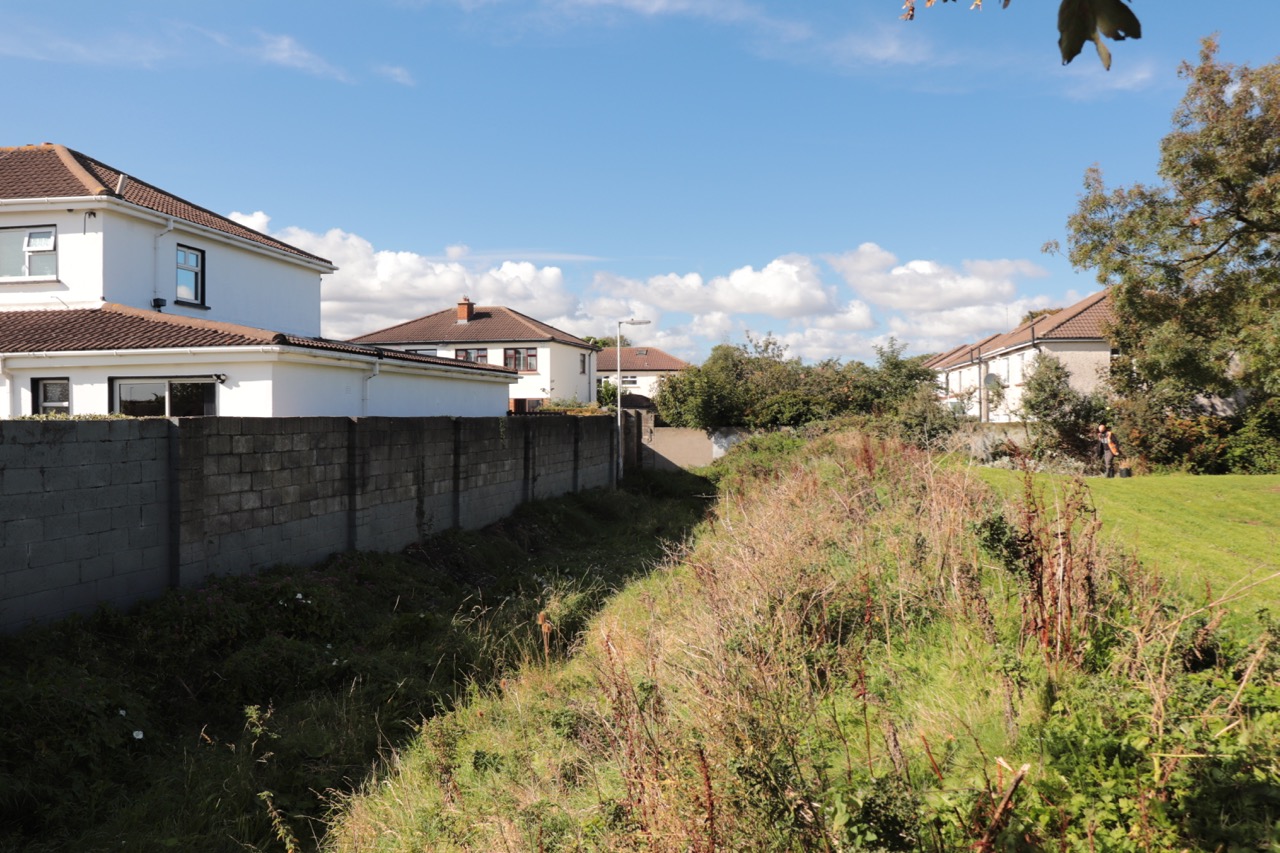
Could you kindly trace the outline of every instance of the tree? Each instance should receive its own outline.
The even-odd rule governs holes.
[[[1102,36],[1118,41],[1141,37],[1141,22],[1123,0],[1062,0],[1058,12],[1059,45],[1063,64],[1068,64],[1080,53],[1086,41],[1093,41],[1104,68],[1109,70],[1111,62],[1110,51],[1102,40]],[[901,17],[905,20],[914,20],[917,0],[904,0],[904,12]],[[981,9],[983,0],[974,0],[971,9]],[[937,0],[925,0],[926,7],[933,6]],[[1002,8],[1007,8],[1011,0],[1003,0]]]
[[[1070,373],[1058,358],[1042,353],[1033,362],[1032,369],[1025,382],[1021,399],[1022,412],[1032,434],[1034,451],[1039,455],[1050,450],[1065,451],[1077,456],[1086,456],[1093,448],[1093,429],[1105,419],[1106,403],[1100,396],[1078,392],[1070,386]]]
[[[907,345],[891,337],[885,346],[875,346],[878,364],[870,371],[869,380],[872,401],[871,412],[878,414],[889,413],[916,394],[922,386],[932,386],[936,380],[936,374],[930,369],[923,366],[926,356],[902,358]]]
[[[1057,313],[1063,309],[1060,307],[1054,307],[1056,308],[1038,309],[1029,310],[1021,319],[1019,325],[1025,324],[1041,317],[1050,316]]]
[[[616,406],[618,402],[618,387],[614,382],[604,378],[600,383],[597,391],[596,400],[599,406],[608,408]]]
[[[618,346],[617,342],[619,338],[615,336],[598,337],[588,335],[581,338],[586,342],[601,348],[611,348]],[[622,334],[620,347],[632,347],[632,342],[624,335]]]
[[[879,360],[874,368],[854,361],[843,365],[832,359],[808,366],[787,355],[786,347],[770,335],[757,339],[748,335],[748,344],[716,346],[702,366],[689,367],[661,381],[654,400],[660,416],[670,425],[704,429],[738,426],[759,429],[796,426],[845,414],[871,414],[892,416],[923,387],[931,391],[935,373],[921,366],[925,357],[902,358],[906,346],[893,339],[884,347],[876,347]]]
[[[1097,166],[1085,173],[1085,190],[1069,222],[1071,263],[1078,269],[1096,267],[1099,282],[1112,288],[1116,319],[1112,333],[1122,355],[1113,368],[1113,382],[1123,395],[1148,394],[1184,404],[1199,392],[1228,393],[1240,386],[1267,395],[1280,394],[1280,139],[1280,63],[1256,68],[1218,63],[1216,39],[1204,40],[1198,66],[1184,63],[1179,73],[1190,85],[1173,118],[1173,130],[1162,141],[1158,173],[1163,183],[1108,190]]]

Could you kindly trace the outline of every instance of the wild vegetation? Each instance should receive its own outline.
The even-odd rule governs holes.
[[[337,813],[325,848],[334,851],[465,850],[1076,850],[1273,849],[1280,841],[1280,657],[1273,614],[1243,614],[1226,628],[1227,600],[1191,601],[1128,553],[1105,546],[1091,497],[1080,480],[1049,494],[1028,474],[1007,506],[971,473],[894,441],[845,432],[810,439],[776,433],[735,451],[716,472],[720,493],[714,516],[658,571],[633,583],[589,623],[572,649],[548,648],[496,685],[475,687],[459,708],[426,722],[413,746],[389,754],[365,787]]]
[[[672,426],[711,430],[724,427],[771,429],[801,426],[834,418],[852,416],[874,417],[886,423],[903,421],[927,403],[929,419],[941,430],[944,423],[956,419],[938,405],[933,390],[934,372],[922,366],[926,356],[903,357],[906,345],[892,339],[884,346],[875,348],[878,356],[875,366],[853,361],[842,363],[834,359],[807,366],[798,358],[788,356],[786,346],[767,334],[762,340],[749,337],[746,345],[719,344],[702,365],[689,367],[661,381],[654,401],[661,418]]]
[[[482,532],[450,532],[400,554],[343,554],[312,570],[284,569],[257,577],[220,578],[199,589],[181,590],[126,614],[110,610],[0,639],[0,701],[7,717],[0,731],[0,849],[35,853],[58,850],[191,850],[203,853],[315,849],[331,795],[360,784],[378,757],[411,741],[423,719],[448,709],[469,685],[486,685],[538,652],[561,649],[612,590],[663,558],[665,541],[681,539],[702,514],[709,485],[695,476],[632,476],[623,491],[584,494],[524,506],[513,517]]]

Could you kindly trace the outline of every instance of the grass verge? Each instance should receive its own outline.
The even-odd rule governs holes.
[[[1010,510],[973,475],[891,442],[840,434],[798,444],[779,439],[734,450],[715,515],[688,548],[614,598],[590,623],[571,656],[531,663],[426,725],[411,746],[391,753],[367,785],[336,812],[325,848],[332,851],[501,850],[1081,850],[1272,849],[1280,842],[1280,633],[1270,620],[1225,631],[1216,613],[1189,607],[1132,557],[1106,546],[1088,492],[1078,483],[1048,497],[1028,478]]]

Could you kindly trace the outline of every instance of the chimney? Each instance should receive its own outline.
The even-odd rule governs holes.
[[[473,319],[474,313],[474,304],[464,295],[459,302],[457,308],[457,324],[464,324]]]

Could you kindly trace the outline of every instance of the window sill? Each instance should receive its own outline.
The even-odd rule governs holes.
[[[210,307],[204,303],[175,299],[173,305],[198,310],[210,310]]]
[[[60,279],[56,276],[10,276],[0,277],[0,285],[5,284],[53,283],[60,283]]]

